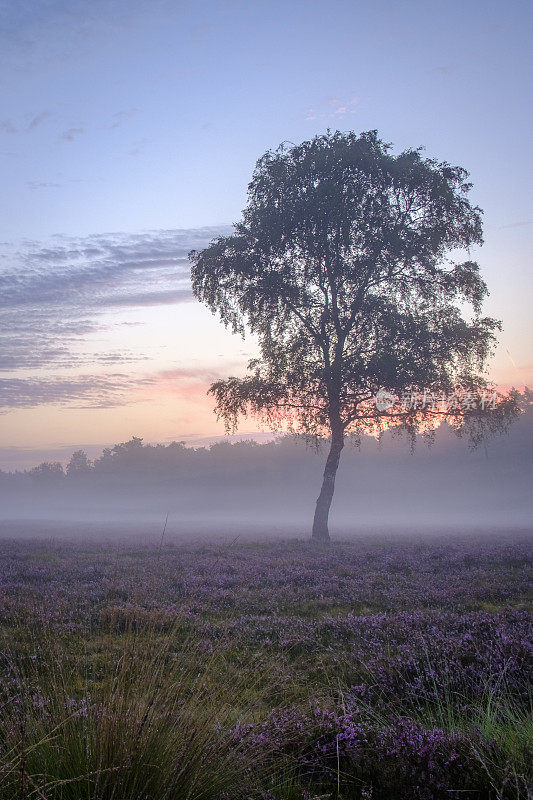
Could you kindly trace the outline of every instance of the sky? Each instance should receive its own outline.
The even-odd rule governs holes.
[[[232,335],[191,294],[187,251],[201,248],[240,219],[255,161],[283,141],[300,142],[330,129],[363,131],[374,129],[398,151],[423,144],[427,155],[468,168],[474,186],[470,198],[484,210],[484,246],[473,253],[491,290],[484,311],[504,323],[489,375],[501,387],[532,385],[533,372],[531,296],[533,210],[530,149],[532,62],[530,38],[533,8],[529,2],[376,0],[171,2],[167,0],[0,0],[0,162],[3,179],[0,220],[0,469],[26,466],[51,457],[63,460],[78,446],[92,452],[137,434],[147,442],[181,440],[193,443],[224,435],[206,391],[213,378],[243,373],[255,343]],[[258,430],[251,419],[242,425],[243,435]]]

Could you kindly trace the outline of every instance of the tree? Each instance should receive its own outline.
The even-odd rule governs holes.
[[[283,145],[259,158],[248,191],[248,204],[232,235],[215,239],[205,250],[191,252],[193,291],[233,332],[251,331],[257,338],[261,357],[251,360],[247,377],[217,381],[209,388],[216,400],[216,413],[233,429],[239,415],[258,415],[273,428],[284,424],[309,437],[329,437],[330,447],[315,511],[312,536],[320,541],[329,539],[328,520],[338,465],[347,434],[398,422],[413,432],[436,408],[377,408],[373,400],[379,389],[397,397],[429,387],[433,393],[472,392],[487,389],[483,371],[500,325],[496,320],[481,316],[481,305],[487,290],[476,262],[451,263],[451,252],[482,244],[481,210],[470,203],[468,173],[462,168],[422,156],[422,148],[407,150],[395,156],[374,130],[363,134],[330,132],[298,145]],[[470,413],[451,413],[456,424],[462,426]],[[507,416],[512,415],[512,401],[506,407]],[[475,424],[483,426],[479,413]]]
[[[55,481],[65,478],[65,474],[61,462],[43,462],[28,471],[28,473],[32,478],[42,482]]]
[[[69,477],[85,475],[91,470],[91,463],[85,451],[81,450],[77,450],[72,455],[66,467],[66,473]]]

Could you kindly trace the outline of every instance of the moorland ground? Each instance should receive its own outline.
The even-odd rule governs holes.
[[[531,783],[532,730],[530,677],[531,613],[528,596],[533,550],[528,534],[493,531],[491,535],[371,535],[317,547],[302,539],[235,539],[228,530],[219,540],[112,536],[65,538],[65,524],[57,537],[50,523],[44,536],[22,538],[11,535],[18,529],[2,526],[0,593],[0,797],[7,798],[154,800],[185,798],[257,798],[283,800],[311,798],[398,799],[467,798],[527,798]]]

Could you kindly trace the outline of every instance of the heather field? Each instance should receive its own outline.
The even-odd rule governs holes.
[[[86,539],[61,537],[9,538],[4,527],[1,550],[1,605],[0,798],[116,800],[226,799],[307,800],[322,798],[449,800],[464,798],[511,800],[530,797],[533,727],[531,715],[531,610],[527,596],[533,549],[527,534],[494,533],[490,536],[366,536],[320,548],[300,539],[248,540],[244,537],[195,541],[175,537]]]

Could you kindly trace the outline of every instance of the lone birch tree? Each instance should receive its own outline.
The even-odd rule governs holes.
[[[321,135],[299,145],[283,144],[259,158],[248,191],[248,203],[232,234],[213,240],[205,250],[191,252],[193,293],[237,333],[252,332],[257,338],[260,356],[249,363],[248,375],[214,382],[209,391],[215,396],[217,414],[234,430],[239,415],[257,415],[274,429],[284,426],[310,437],[328,438],[329,450],[314,515],[312,538],[323,541],[329,539],[328,518],[342,449],[349,434],[399,421],[413,432],[427,416],[446,413],[434,405],[379,409],[373,400],[380,389],[400,398],[407,392],[431,390],[432,395],[486,390],[483,370],[494,343],[498,321],[480,315],[487,288],[473,260],[453,261],[449,257],[482,243],[481,209],[470,204],[468,174],[463,168],[423,157],[421,148],[407,150],[396,156],[374,130],[360,134],[336,132]],[[456,409],[450,415],[461,426],[468,414]]]

